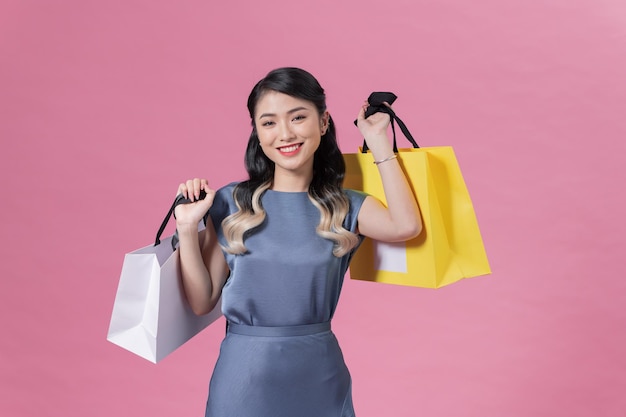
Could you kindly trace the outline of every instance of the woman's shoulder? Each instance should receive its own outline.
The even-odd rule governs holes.
[[[368,196],[368,194],[362,191],[358,190],[348,189],[343,190],[348,199],[350,203],[350,211],[353,213],[358,213],[363,203]]]
[[[234,200],[234,190],[239,182],[232,182],[217,189],[212,206],[211,207],[210,212],[213,219],[219,222],[230,214],[236,211],[236,204]]]
[[[350,189],[343,189],[344,193],[347,197],[349,201],[349,210],[344,221],[344,227],[349,230],[353,232],[357,230],[358,216],[362,205],[368,195],[362,191]]]
[[[234,190],[234,188],[241,182],[239,181],[234,181],[232,182],[231,182],[218,188],[218,192],[226,192]]]
[[[364,192],[359,190],[349,189],[343,189],[344,192],[351,202],[358,202],[362,203],[368,195],[368,194]]]
[[[235,181],[222,186],[216,190],[214,201],[214,205],[222,205],[229,206],[234,204],[234,191],[239,182]]]
[[[233,197],[234,190],[236,187],[240,182],[241,181],[235,181],[224,185],[217,189],[216,193],[216,197],[218,197],[224,199],[232,199]]]

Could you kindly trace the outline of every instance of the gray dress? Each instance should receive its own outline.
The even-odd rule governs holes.
[[[265,222],[245,238],[248,253],[236,256],[225,253],[231,272],[222,292],[222,310],[229,324],[211,380],[206,411],[206,417],[354,417],[351,393],[351,379],[338,343],[329,326],[336,308],[345,274],[354,251],[338,259],[332,254],[333,242],[317,235],[315,230],[320,218],[320,212],[310,201],[306,192],[279,192],[267,190],[262,197],[262,204],[267,214]],[[235,183],[219,189],[210,212],[220,243],[225,243],[220,222],[228,215],[237,211],[232,194]],[[352,231],[356,230],[358,212],[366,196],[360,192],[345,190],[350,202],[350,209],[343,226]]]

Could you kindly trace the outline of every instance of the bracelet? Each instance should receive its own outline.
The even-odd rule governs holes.
[[[372,162],[375,164],[378,165],[385,162],[392,160],[397,158],[397,155],[395,154],[391,156],[382,160]]]

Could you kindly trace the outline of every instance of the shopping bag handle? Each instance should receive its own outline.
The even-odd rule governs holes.
[[[174,211],[177,206],[181,204],[186,204],[191,203],[191,199],[185,198],[182,194],[178,194],[175,199],[171,206],[160,227],[157,233],[154,246],[160,245],[161,241],[161,237],[170,219],[174,215]],[[178,239],[175,234],[172,240],[172,248],[175,249]],[[206,192],[203,190],[201,190],[198,200],[203,200],[206,196]]]
[[[389,114],[393,135],[393,152],[396,153],[398,152],[396,137],[395,125],[394,121],[397,123],[404,135],[414,148],[419,148],[419,146],[409,131],[405,124],[395,113],[391,107],[385,105],[384,103],[392,104],[398,98],[393,92],[372,92],[368,98],[369,105],[365,113],[365,118],[378,112],[383,112]],[[362,149],[362,153],[367,153],[368,147],[364,139]],[[357,125],[357,119],[353,122]]]

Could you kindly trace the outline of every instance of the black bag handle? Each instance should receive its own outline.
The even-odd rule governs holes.
[[[154,246],[160,245],[161,241],[160,239],[170,219],[174,215],[174,211],[177,206],[181,204],[186,204],[191,203],[191,199],[185,198],[182,194],[178,194],[175,199],[171,206],[160,227],[157,233]],[[175,250],[178,242],[177,232],[172,239],[172,249]],[[203,190],[201,190],[198,200],[203,200],[206,196],[206,192]],[[205,219],[206,222],[206,216]]]
[[[395,123],[396,122],[405,136],[414,148],[419,148],[419,146],[409,131],[405,124],[395,113],[392,109],[384,104],[385,102],[391,105],[398,98],[393,92],[374,92],[369,95],[368,101],[369,105],[365,113],[365,118],[378,112],[383,112],[389,114],[393,135],[393,152],[397,154],[398,150],[396,138]],[[365,139],[363,142],[362,153],[366,153],[368,149]],[[357,125],[357,119],[353,122]]]

